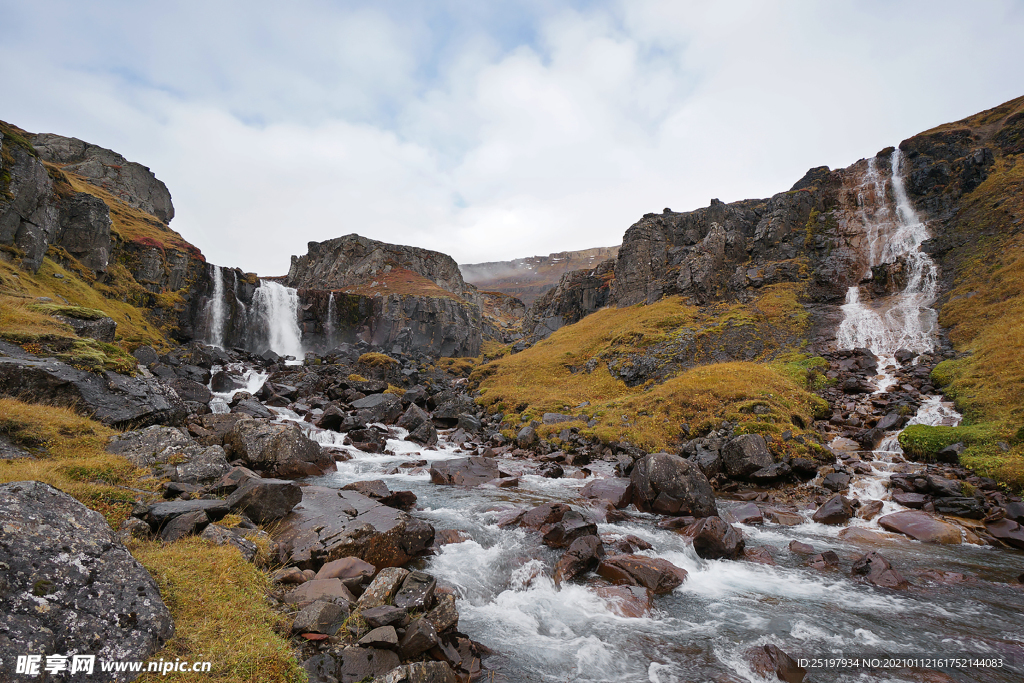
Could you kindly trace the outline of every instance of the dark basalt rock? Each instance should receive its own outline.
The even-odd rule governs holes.
[[[813,521],[824,524],[836,525],[844,523],[853,516],[853,509],[850,501],[840,494],[836,494],[824,503],[821,506],[812,517]]]
[[[698,517],[718,515],[712,489],[705,475],[694,465],[678,456],[665,453],[654,453],[637,461],[630,476],[633,487],[633,502],[639,510],[675,515],[688,514]]]
[[[774,462],[763,437],[758,434],[746,434],[731,439],[725,446],[722,452],[722,459],[725,471],[731,477],[745,477],[764,468],[770,467]]]
[[[908,586],[908,582],[898,571],[894,569],[886,558],[876,552],[871,552],[864,555],[855,562],[851,570],[852,576],[860,576],[870,583],[882,587],[896,589],[903,589]]]
[[[78,369],[54,359],[38,358],[13,345],[0,342],[0,389],[0,395],[16,397],[32,396],[33,401],[70,407],[109,426],[122,429],[156,424],[181,425],[187,415],[187,408],[172,388],[154,378],[130,377],[111,372],[95,373]]]
[[[333,468],[333,458],[321,449],[320,445],[304,435],[299,426],[293,423],[277,424],[262,420],[240,420],[225,437],[225,446],[233,458],[240,458],[252,469],[274,476],[298,476],[319,475]]]
[[[592,481],[583,487],[581,495],[587,498],[608,501],[617,509],[622,509],[631,503],[633,492],[631,480],[624,478],[605,478]]]
[[[101,516],[64,493],[40,482],[15,482],[0,486],[0,562],[5,567],[0,577],[0,659],[12,676],[16,656],[34,653],[66,653],[93,654],[102,659],[145,661],[173,635],[173,623],[152,577],[116,539],[115,533]],[[98,669],[90,680],[115,681],[113,674],[101,674]]]
[[[683,534],[693,539],[693,546],[697,555],[705,559],[735,559],[742,556],[745,544],[742,533],[716,515],[699,520],[683,530]]]
[[[497,461],[492,458],[475,456],[467,458],[431,462],[430,471],[431,480],[434,484],[445,485],[476,486],[487,483],[501,476],[498,468]]]
[[[596,573],[615,584],[643,586],[655,594],[662,594],[670,592],[684,582],[688,572],[665,560],[638,555],[617,555],[606,557],[598,566]]]
[[[302,499],[302,490],[295,482],[278,479],[250,479],[245,480],[229,497],[226,502],[231,509],[242,512],[258,524],[264,524],[285,517]]]

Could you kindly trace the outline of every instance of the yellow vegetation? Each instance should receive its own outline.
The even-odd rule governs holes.
[[[358,360],[358,363],[371,367],[380,367],[399,364],[397,360],[385,354],[377,352],[369,352],[361,355]]]
[[[237,549],[229,546],[214,546],[203,538],[189,537],[167,545],[158,541],[132,543],[131,551],[156,579],[163,599],[170,610],[175,623],[175,636],[152,659],[203,661],[212,662],[211,673],[198,675],[204,680],[228,683],[299,683],[306,678],[297,663],[286,639],[278,633],[283,629],[282,618],[267,606],[265,596],[269,582],[265,573],[243,559]],[[166,675],[144,674],[136,680],[146,683],[168,680],[195,680],[197,673]]]

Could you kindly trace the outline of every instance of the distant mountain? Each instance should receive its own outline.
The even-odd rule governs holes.
[[[546,256],[536,256],[505,261],[474,264],[463,264],[459,266],[465,281],[484,291],[495,291],[515,296],[529,306],[538,298],[556,285],[563,274],[571,271],[596,267],[597,263],[617,257],[619,246],[552,253]]]

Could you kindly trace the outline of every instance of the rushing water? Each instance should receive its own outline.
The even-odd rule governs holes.
[[[304,352],[298,320],[299,299],[297,291],[270,280],[261,280],[260,285],[256,290],[253,297],[250,324],[257,326],[255,333],[254,350],[258,352],[269,349],[280,355],[302,359]]]
[[[207,319],[208,323],[207,338],[208,343],[219,348],[224,348],[225,311],[222,267],[213,265],[213,291],[211,299],[206,303]]]

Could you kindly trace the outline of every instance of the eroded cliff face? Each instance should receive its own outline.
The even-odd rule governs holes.
[[[596,268],[575,270],[562,275],[557,285],[537,299],[527,312],[521,324],[523,334],[529,343],[545,338],[562,327],[576,322],[608,304],[610,293],[610,283],[614,273],[615,259],[609,259],[597,264]]]
[[[201,253],[166,225],[174,214],[168,190],[148,169],[116,153],[76,139],[49,134],[35,135],[0,121],[0,256],[35,274],[46,257],[78,274],[105,295],[148,310],[153,322],[178,339],[191,339],[193,319],[189,311],[193,292],[192,285],[203,278],[205,264]]]
[[[593,269],[603,262],[616,257],[619,246],[550,253],[546,256],[534,256],[506,261],[459,265],[466,281],[485,291],[492,291],[514,296],[530,306],[548,291],[555,288],[563,275],[572,271]]]

